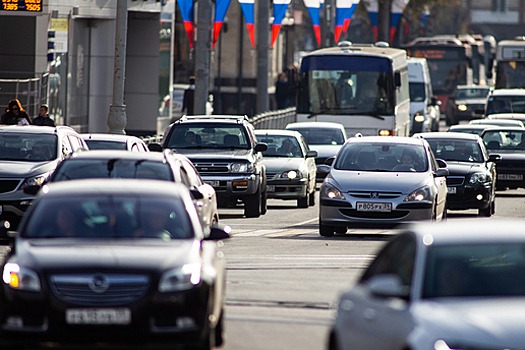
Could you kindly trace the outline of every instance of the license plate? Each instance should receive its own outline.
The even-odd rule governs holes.
[[[392,209],[392,205],[391,203],[371,202],[357,202],[357,211],[381,212],[390,212]]]
[[[523,174],[498,174],[498,180],[503,180],[518,181],[522,181],[523,179]]]
[[[275,185],[267,185],[266,187],[266,191],[269,192],[275,192]]]
[[[218,187],[220,186],[220,182],[218,180],[215,180],[211,181],[203,181],[207,184],[213,187]]]
[[[104,325],[123,325],[131,323],[131,313],[130,309],[124,308],[93,308],[89,309],[70,309],[66,310],[66,322],[69,324],[81,324]]]
[[[447,193],[450,194],[456,194],[457,192],[457,188],[455,187],[447,187]]]

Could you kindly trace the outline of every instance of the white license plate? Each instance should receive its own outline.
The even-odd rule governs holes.
[[[392,204],[391,203],[371,202],[357,202],[357,211],[381,212],[391,212],[392,208]]]
[[[455,187],[447,187],[447,193],[450,194],[456,194],[457,192],[457,188]]]
[[[104,325],[112,325],[117,324],[122,325],[131,323],[131,311],[127,308],[91,308],[89,309],[70,309],[66,310],[66,322],[69,324],[81,324]]]
[[[211,181],[203,181],[207,184],[208,184],[213,187],[220,187],[220,182],[218,180],[215,180]]]
[[[275,192],[275,185],[267,185],[266,187],[266,191],[269,192]]]
[[[523,174],[498,174],[498,180],[503,180],[518,181],[522,181],[523,179]]]

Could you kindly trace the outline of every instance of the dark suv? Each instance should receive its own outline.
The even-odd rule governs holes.
[[[80,149],[87,149],[87,145],[75,130],[66,126],[49,127],[39,126],[0,126],[0,220],[8,220],[12,228],[16,228],[19,222],[34,196],[24,192],[25,188],[32,185],[40,185],[47,180],[62,159],[71,153]]]
[[[262,161],[262,152],[268,148],[266,144],[257,142],[253,127],[246,116],[236,116],[215,115],[211,116],[185,116],[169,126],[165,134],[162,144],[163,149],[172,149],[187,156],[194,164],[204,181],[215,188],[219,207],[236,207],[239,203],[244,203],[244,216],[249,217],[258,217],[266,212],[266,169]]]

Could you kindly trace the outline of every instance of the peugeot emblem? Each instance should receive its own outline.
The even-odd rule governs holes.
[[[97,293],[102,293],[108,290],[109,286],[110,286],[109,281],[107,277],[101,274],[95,274],[97,275],[93,275],[88,284],[90,289],[94,292]]]
[[[373,199],[378,198],[379,198],[379,193],[377,192],[371,192],[370,194],[370,198],[375,198]]]

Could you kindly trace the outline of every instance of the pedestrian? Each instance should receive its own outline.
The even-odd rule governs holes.
[[[191,76],[189,80],[190,84],[186,90],[184,92],[182,110],[183,114],[185,112],[186,115],[193,115],[194,113],[194,105],[195,83],[195,77]]]
[[[46,126],[56,127],[54,120],[48,115],[49,107],[47,104],[42,104],[39,109],[39,113],[37,117],[33,120],[33,125]]]
[[[283,109],[289,106],[288,101],[289,94],[288,93],[288,77],[286,72],[281,72],[278,76],[278,77],[275,84],[275,95],[277,107],[277,109]]]
[[[29,125],[32,123],[31,119],[27,113],[23,108],[19,100],[18,99],[14,99],[8,102],[8,107],[5,112],[0,118],[0,124],[9,125]]]

